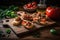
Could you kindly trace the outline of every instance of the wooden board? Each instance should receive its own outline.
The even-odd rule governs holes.
[[[21,37],[21,35],[31,31],[36,30],[42,27],[46,27],[45,26],[54,24],[56,22],[49,22],[52,24],[43,25],[39,25],[34,23],[34,26],[35,24],[36,28],[32,30],[29,30],[22,26],[18,26],[17,28],[17,26],[13,26],[12,23],[13,19],[5,19],[4,21],[3,19],[3,24],[8,24],[12,30],[13,30],[15,34],[19,36],[20,35]],[[6,20],[9,20],[9,22],[6,22]]]
[[[6,24],[10,25],[11,29],[12,27],[13,29],[17,34],[20,33],[27,31],[30,31],[26,29],[22,26],[16,27],[18,26],[13,26],[11,22],[13,21],[13,19],[9,19],[10,21],[9,22],[5,22],[5,19],[4,21],[3,19],[4,23],[2,24]],[[39,25],[35,28],[44,27],[41,25]],[[37,25],[36,23],[35,25]]]

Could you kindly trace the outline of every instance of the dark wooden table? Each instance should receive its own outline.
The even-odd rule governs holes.
[[[39,32],[40,35],[39,36],[41,37],[37,38],[32,36],[32,34],[28,33],[30,34],[25,36],[24,34],[24,37],[18,37],[18,39],[17,40],[55,40],[60,40],[60,22],[58,20],[57,24],[56,24],[52,26],[46,27],[39,29],[36,31],[35,30],[35,34],[37,32]],[[55,28],[58,32],[58,34],[56,35],[52,35],[50,32],[50,30],[51,28]],[[15,40],[17,39],[15,39],[11,38],[13,39],[7,38],[6,39],[8,40],[8,39],[11,40]],[[59,22],[59,23],[58,24],[58,22]],[[5,40],[5,39],[4,39],[4,40]]]
[[[37,38],[32,36],[32,34],[26,35],[25,35],[22,37],[18,37],[18,39],[10,38],[5,38],[8,40],[8,39],[11,40],[60,40],[60,29],[60,25],[54,25],[56,26],[45,27],[40,29],[36,31],[35,30],[35,34],[37,32],[39,32],[40,35],[39,36],[41,37]],[[55,35],[52,35],[50,32],[51,27],[52,28],[55,28],[58,32],[59,34]]]

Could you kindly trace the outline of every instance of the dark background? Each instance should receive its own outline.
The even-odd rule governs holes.
[[[36,1],[38,4],[39,2],[39,0],[0,0],[0,5],[9,5],[7,6],[12,5],[23,5],[29,2]],[[46,0],[47,7],[48,6],[52,5],[55,6],[60,6],[60,0]]]

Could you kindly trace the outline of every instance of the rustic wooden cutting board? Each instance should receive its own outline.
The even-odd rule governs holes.
[[[55,24],[55,22],[53,21],[49,22],[49,24],[45,25],[34,24],[36,23],[33,24],[36,26],[34,29],[30,30],[27,29],[23,26],[14,26],[13,27],[12,22],[14,19],[5,19],[4,21],[3,19],[3,24],[5,24],[9,25],[9,26],[17,36],[25,35],[26,33],[31,32],[38,29],[42,27],[45,27],[49,25],[49,26]],[[9,22],[6,22],[6,20],[9,20]]]

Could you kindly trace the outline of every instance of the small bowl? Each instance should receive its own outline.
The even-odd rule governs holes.
[[[36,11],[37,7],[36,5],[36,7],[31,9],[32,8],[27,8],[24,4],[23,9],[28,12],[32,12]]]

